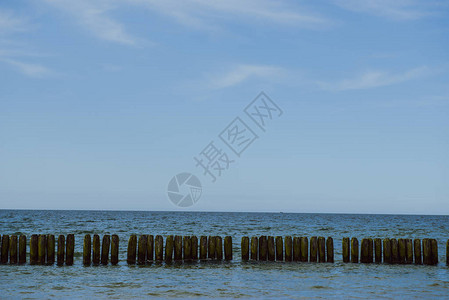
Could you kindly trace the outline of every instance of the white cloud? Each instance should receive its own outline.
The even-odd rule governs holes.
[[[14,15],[11,11],[7,11],[2,9],[0,9],[0,36],[5,35],[7,35],[15,32],[22,31],[26,30],[28,26],[24,18]]]
[[[44,66],[39,64],[29,63],[28,63],[14,59],[6,58],[1,58],[0,56],[0,61],[8,64],[16,69],[17,71],[30,77],[39,78],[46,77],[52,74],[53,73],[51,70]]]

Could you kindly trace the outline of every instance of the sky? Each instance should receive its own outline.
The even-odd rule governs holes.
[[[0,209],[96,209],[119,210],[304,212],[315,213],[449,214],[449,5],[448,1],[382,0],[275,1],[267,0],[186,0],[182,1],[130,0],[20,0],[0,2]],[[201,182],[201,195],[194,205],[183,208],[171,203],[167,191],[169,181],[179,173],[190,173]],[[253,133],[250,145],[238,156],[225,141],[236,120],[247,127],[246,134]],[[263,131],[244,109],[254,105],[266,113]],[[215,163],[223,169],[198,165],[196,160],[211,158],[215,148]],[[269,110],[259,105],[262,91],[279,110]],[[183,184],[179,193],[189,193],[189,186]]]

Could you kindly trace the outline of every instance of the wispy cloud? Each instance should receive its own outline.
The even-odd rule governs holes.
[[[44,66],[40,64],[30,63],[28,63],[14,59],[6,58],[1,58],[0,56],[0,61],[5,63],[11,66],[21,73],[26,75],[30,77],[39,78],[40,78],[46,77],[54,73],[51,70]]]
[[[329,82],[320,82],[318,83],[320,87],[327,90],[340,91],[351,90],[368,89],[377,87],[386,86],[402,83],[407,81],[425,77],[433,73],[431,69],[425,66],[416,68],[400,73],[394,73],[382,71],[372,71],[366,72],[354,78],[344,79],[339,81]]]
[[[16,16],[10,11],[0,9],[0,36],[2,35],[6,35],[12,33],[26,30],[28,26],[24,18]]]

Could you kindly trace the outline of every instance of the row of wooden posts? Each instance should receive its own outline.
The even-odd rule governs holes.
[[[167,236],[164,244],[164,238],[160,235],[131,235],[128,241],[127,256],[127,264],[145,264],[152,261],[168,262],[175,261],[218,260],[233,260],[232,237],[227,236],[223,239],[219,236],[203,236],[199,238],[195,236]],[[342,243],[343,263],[369,263],[414,264],[438,265],[438,245],[436,239],[388,239],[370,238],[362,239],[360,246],[357,238],[344,237]],[[255,236],[241,238],[241,255],[242,261],[254,260],[263,261],[334,262],[334,243],[332,237],[310,237],[310,244],[307,237]],[[55,252],[56,242],[54,234],[42,235],[33,234],[30,239],[30,264],[51,265],[55,264],[55,255],[57,265],[73,265],[74,255],[75,238],[73,234],[59,235],[57,241],[57,251]],[[83,249],[83,261],[84,265],[115,265],[119,262],[119,237],[115,235],[104,235],[100,244],[100,236],[87,234],[84,238]],[[1,239],[0,263],[21,264],[26,263],[26,257],[27,239],[25,235],[3,235]],[[446,248],[447,265],[449,265],[449,239]]]

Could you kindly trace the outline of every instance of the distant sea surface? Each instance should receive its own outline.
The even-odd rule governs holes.
[[[446,242],[449,237],[449,216],[381,215],[329,214],[175,212],[89,211],[46,211],[0,210],[0,234],[26,234],[28,241],[31,234],[75,234],[75,261],[73,266],[37,266],[25,265],[0,265],[0,298],[45,298],[54,297],[83,298],[99,297],[106,298],[226,297],[291,298],[352,298],[449,298],[449,269],[446,265]],[[177,264],[154,264],[143,266],[127,266],[126,261],[127,240],[131,234],[159,234],[164,236],[164,243],[166,235],[229,235],[233,237],[234,258],[232,262],[205,262]],[[439,266],[430,266],[342,263],[341,241],[343,237],[372,238],[437,238],[439,245]],[[242,236],[257,236],[261,235],[286,236],[327,236],[334,237],[335,263],[242,262],[240,256],[240,240]],[[84,234],[118,234],[120,239],[119,265],[115,266],[82,267],[82,247]]]

